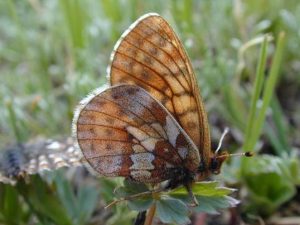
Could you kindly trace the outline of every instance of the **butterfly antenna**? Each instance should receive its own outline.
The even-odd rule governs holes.
[[[220,151],[222,144],[224,138],[229,131],[229,129],[227,126],[223,132],[218,145],[217,149],[215,150],[215,154],[216,156],[219,151]]]
[[[238,153],[228,154],[228,157],[236,156],[240,156],[251,157],[255,154],[254,153],[250,151],[246,151],[248,152]]]

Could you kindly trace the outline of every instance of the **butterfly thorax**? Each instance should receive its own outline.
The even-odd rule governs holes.
[[[173,189],[183,184],[185,184],[192,183],[195,179],[195,175],[197,174],[189,170],[184,167],[178,167],[172,171],[172,173],[171,177],[172,177],[169,181],[168,186],[167,184],[166,189]]]

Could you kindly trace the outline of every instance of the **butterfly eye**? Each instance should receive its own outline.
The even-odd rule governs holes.
[[[211,160],[211,164],[210,168],[212,172],[212,173],[217,174],[221,173],[220,172],[219,167],[219,163],[217,158],[213,157]]]

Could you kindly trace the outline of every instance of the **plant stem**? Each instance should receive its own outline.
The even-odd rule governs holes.
[[[156,204],[153,204],[150,208],[146,216],[146,219],[144,225],[151,225],[156,211]]]

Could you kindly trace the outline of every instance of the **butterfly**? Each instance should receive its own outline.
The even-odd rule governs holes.
[[[62,140],[40,139],[23,144],[15,144],[8,147],[0,152],[0,182],[6,183],[14,185],[17,181],[17,179],[24,176],[38,173],[42,172],[46,170],[55,170],[62,167],[76,167],[82,165],[82,157],[81,152],[77,151],[74,147],[72,138],[69,138]]]
[[[191,64],[182,44],[167,21],[157,14],[151,12],[141,17],[126,30],[116,44],[111,55],[111,62],[107,70],[111,87],[106,89],[97,89],[81,101],[75,113],[73,121],[73,134],[82,152],[90,167],[99,174],[110,177],[120,176],[137,182],[157,184],[168,180],[167,188],[174,188],[180,185],[184,185],[192,197],[191,186],[195,180],[203,180],[211,174],[219,174],[222,163],[228,156],[227,152],[211,151],[211,145],[210,134],[207,116]]]

